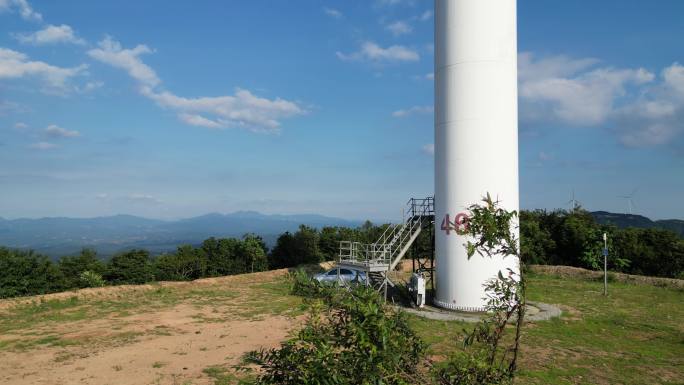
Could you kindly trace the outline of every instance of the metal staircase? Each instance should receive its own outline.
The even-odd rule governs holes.
[[[389,279],[388,274],[401,261],[421,232],[427,226],[431,226],[434,221],[434,197],[419,199],[413,198],[409,200],[403,214],[402,223],[389,225],[376,242],[371,244],[349,241],[340,241],[339,265],[366,271],[366,284],[371,285],[380,291],[384,291],[386,297],[388,285],[394,287],[394,283]]]

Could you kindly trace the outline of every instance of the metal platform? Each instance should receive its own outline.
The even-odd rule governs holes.
[[[366,284],[371,285],[380,291],[383,291],[386,298],[388,286],[395,286],[388,276],[388,273],[398,265],[413,245],[416,251],[416,240],[422,231],[430,231],[431,243],[429,255],[430,267],[424,258],[422,262],[418,257],[419,270],[428,273],[430,282],[433,282],[434,260],[434,197],[429,197],[420,199],[412,198],[407,203],[401,223],[397,224],[390,224],[376,242],[369,244],[351,241],[341,241],[338,263],[339,267],[347,267],[366,272],[367,279]],[[418,252],[412,253],[414,259],[413,264],[414,271],[416,271],[416,257]]]

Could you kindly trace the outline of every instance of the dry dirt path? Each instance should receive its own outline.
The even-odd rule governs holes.
[[[225,277],[180,284],[147,285],[119,289],[115,287],[53,296],[33,304],[25,304],[26,300],[0,302],[0,384],[84,384],[109,385],[142,384],[214,384],[210,368],[229,369],[224,375],[230,376],[230,367],[239,363],[244,353],[260,348],[277,346],[302,321],[298,310],[299,299],[287,295],[286,270],[231,277]]]

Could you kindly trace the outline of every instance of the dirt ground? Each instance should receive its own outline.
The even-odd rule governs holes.
[[[101,288],[51,295],[34,305],[25,305],[26,300],[0,302],[0,317],[15,317],[17,323],[26,322],[26,327],[5,326],[0,337],[0,362],[0,383],[21,385],[38,384],[95,384],[99,385],[148,384],[213,384],[215,380],[206,372],[207,368],[219,367],[225,370],[238,363],[244,353],[252,350],[277,346],[301,321],[301,316],[287,313],[287,304],[281,304],[281,310],[276,310],[267,303],[243,303],[242,293],[264,290],[264,300],[269,301],[268,290],[277,292],[278,286],[262,288],[258,285],[276,284],[288,272],[276,271],[242,276],[216,278],[188,283]],[[73,300],[78,305],[61,310],[45,312],[43,320],[32,318],[27,309],[50,300]],[[118,301],[123,297],[131,303],[130,309],[112,311],[105,299],[113,297]],[[163,301],[136,300],[155,290],[165,294]],[[79,317],[84,311],[88,316]]]

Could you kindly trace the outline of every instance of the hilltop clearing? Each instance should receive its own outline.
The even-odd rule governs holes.
[[[239,363],[244,353],[259,348],[276,346],[298,328],[305,314],[302,299],[289,294],[288,269],[184,282],[101,288],[0,301],[0,382],[11,384],[91,384],[96,385],[141,384],[235,384],[244,374],[235,372],[231,366]],[[611,282],[607,299],[601,295],[602,281],[578,269],[545,267],[543,271],[535,268],[529,276],[529,300],[559,305],[564,315],[551,321],[526,324],[524,329],[522,358],[517,384],[677,384],[684,378],[684,323],[684,291],[676,285],[644,284],[648,281]],[[461,331],[471,325],[458,322],[432,321],[410,315],[411,325],[428,344],[432,360],[441,361],[449,352],[462,347]]]

